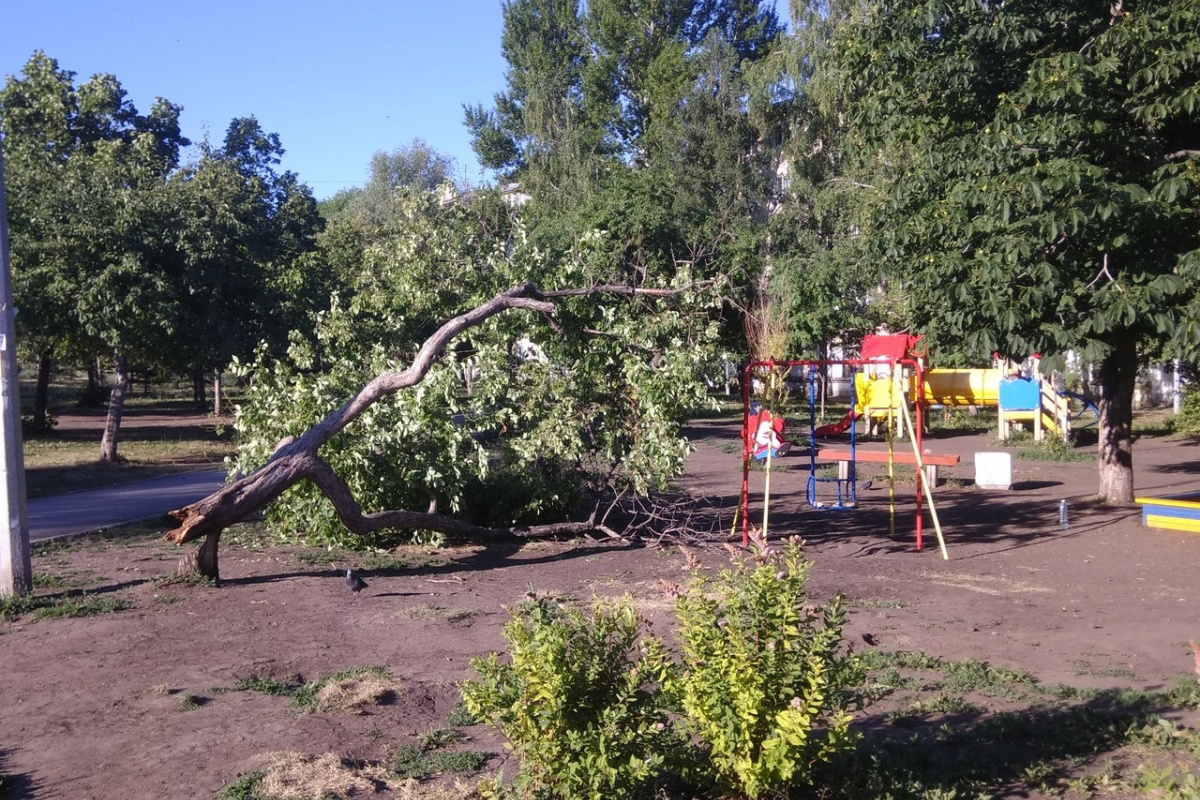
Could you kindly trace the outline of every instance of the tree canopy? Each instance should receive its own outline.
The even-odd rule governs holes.
[[[1179,335],[1195,343],[1198,332],[1186,314],[1196,295],[1200,232],[1195,213],[1200,187],[1200,5],[1193,1],[1127,2],[1091,7],[1065,0],[994,4],[953,0],[901,0],[870,5],[866,14],[839,27],[833,53],[854,137],[844,141],[877,158],[889,190],[877,207],[872,249],[903,282],[912,319],[936,347],[982,357],[995,350],[1021,359],[1037,351],[1053,367],[1071,350],[1099,366],[1101,382],[1101,496],[1112,502],[1132,501],[1131,444],[1132,397],[1140,349]]]
[[[284,296],[296,283],[292,275],[299,258],[312,250],[319,223],[312,194],[290,173],[278,174],[279,136],[263,132],[254,118],[233,120],[221,150],[204,145],[198,163],[180,165],[181,150],[191,143],[179,133],[179,107],[160,98],[144,116],[131,104],[116,77],[100,74],[77,86],[74,74],[40,51],[28,61],[21,76],[10,76],[0,96],[9,195],[14,285],[22,350],[39,357],[42,387],[52,359],[87,360],[105,351],[116,354],[118,391],[128,385],[130,364],[176,372],[224,368],[233,354],[249,355],[260,338],[285,343],[287,329],[302,324],[310,308],[298,308],[300,298]],[[115,461],[122,393],[115,392],[101,458]],[[40,390],[34,421],[45,418],[45,394]]]

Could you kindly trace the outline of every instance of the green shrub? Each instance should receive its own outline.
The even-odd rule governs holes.
[[[840,595],[823,608],[809,608],[805,588],[809,566],[795,540],[779,551],[762,548],[754,557],[741,557],[715,580],[706,579],[694,561],[691,584],[678,591],[676,608],[682,652],[675,660],[626,601],[597,603],[587,612],[540,597],[516,609],[504,631],[509,647],[507,660],[496,654],[471,662],[479,677],[462,685],[464,704],[471,714],[501,729],[521,763],[511,791],[518,797],[639,798],[679,785],[754,798],[813,782],[813,768],[853,745],[848,709],[857,705],[867,672],[856,656],[842,654],[843,607]],[[497,797],[506,794],[505,787],[492,787]]]
[[[1176,432],[1191,435],[1200,434],[1200,388],[1193,386],[1185,390],[1182,398],[1179,412],[1175,415],[1173,427]]]
[[[660,689],[672,666],[660,641],[646,634],[644,624],[627,601],[598,602],[588,611],[558,604],[548,598],[537,598],[516,609],[504,632],[509,648],[509,658],[502,661],[497,654],[471,662],[479,677],[462,685],[464,704],[471,714],[497,727],[507,738],[521,763],[513,788],[523,796],[547,796],[570,798],[631,798],[652,796],[654,784],[665,774],[669,753],[683,745],[674,738]]]
[[[789,541],[782,550],[762,547],[754,557],[736,557],[733,566],[712,582],[697,570],[676,603],[683,651],[677,687],[686,730],[697,735],[708,748],[710,763],[720,788],[754,798],[812,780],[812,768],[853,745],[848,709],[859,704],[857,688],[864,684],[866,672],[855,656],[842,654],[843,603],[840,594],[821,610],[807,606],[806,584],[810,568],[796,539]]]

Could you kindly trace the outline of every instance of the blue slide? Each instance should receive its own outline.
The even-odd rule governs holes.
[[[1087,421],[1076,425],[1076,427],[1086,427],[1098,423],[1099,413],[1097,406],[1088,398],[1077,393],[1064,390],[1059,392],[1059,395],[1075,402],[1072,406],[1072,412],[1070,416],[1071,423],[1075,423],[1087,414],[1091,414],[1091,418]],[[1075,405],[1081,406],[1077,412],[1073,409]]]

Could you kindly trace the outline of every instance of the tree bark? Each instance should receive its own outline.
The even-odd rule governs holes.
[[[100,461],[111,465],[117,463],[118,453],[118,438],[125,400],[130,390],[131,380],[127,358],[119,351],[114,351],[114,363],[116,382],[110,394],[107,417],[100,447]]]
[[[1132,451],[1132,432],[1133,398],[1136,386],[1137,364],[1136,346],[1131,339],[1117,342],[1100,366],[1099,426],[1098,466],[1100,500],[1111,505],[1128,505],[1134,502]]]
[[[204,369],[198,366],[193,370],[193,400],[197,408],[202,409],[206,407],[206,383]]]
[[[98,406],[103,392],[103,372],[99,356],[94,356],[88,359],[88,383],[84,400],[85,404],[90,407]]]
[[[346,403],[296,439],[285,439],[262,467],[205,498],[170,514],[180,524],[163,537],[179,545],[205,536],[206,541],[199,551],[184,558],[177,568],[178,575],[197,573],[219,581],[217,550],[220,533],[230,525],[248,516],[301,480],[313,480],[333,504],[343,524],[353,533],[363,534],[386,528],[425,529],[463,536],[527,535],[554,535],[604,529],[602,523],[564,523],[516,529],[489,529],[442,515],[400,509],[364,514],[347,486],[317,454],[319,448],[382,397],[419,384],[453,338],[464,331],[507,309],[519,308],[552,315],[554,308],[532,284],[521,284],[477,307],[448,321],[424,342],[408,369],[378,375]]]
[[[32,427],[35,432],[45,432],[50,430],[51,424],[48,409],[49,385],[53,361],[50,355],[48,352],[41,354],[39,358],[32,422]]]

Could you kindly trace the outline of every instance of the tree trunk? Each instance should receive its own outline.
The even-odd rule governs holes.
[[[127,359],[119,350],[113,353],[116,381],[109,398],[108,411],[100,448],[100,461],[111,465],[117,463],[117,443],[125,399],[131,388],[131,379]]]
[[[84,403],[87,407],[94,407],[99,405],[103,390],[103,376],[102,367],[98,355],[88,359],[88,381]]]
[[[197,407],[201,409],[205,408],[206,404],[206,383],[203,367],[196,367],[193,373],[193,400]]]
[[[39,358],[37,379],[33,410],[32,427],[35,432],[45,432],[51,429],[51,424],[48,409],[49,383],[53,361],[49,353],[42,353]]]
[[[222,403],[222,372],[218,369],[214,371],[213,386],[213,395],[214,399],[213,406],[213,412],[215,417],[221,417],[223,412]]]
[[[200,547],[183,557],[177,566],[176,575],[180,577],[199,575],[210,579],[219,585],[219,571],[218,550],[220,531],[209,533]]]
[[[1132,455],[1132,418],[1137,369],[1137,353],[1135,344],[1130,340],[1118,342],[1100,366],[1099,431],[1098,466],[1099,472],[1099,495],[1102,501],[1111,505],[1128,505],[1134,502]]]

